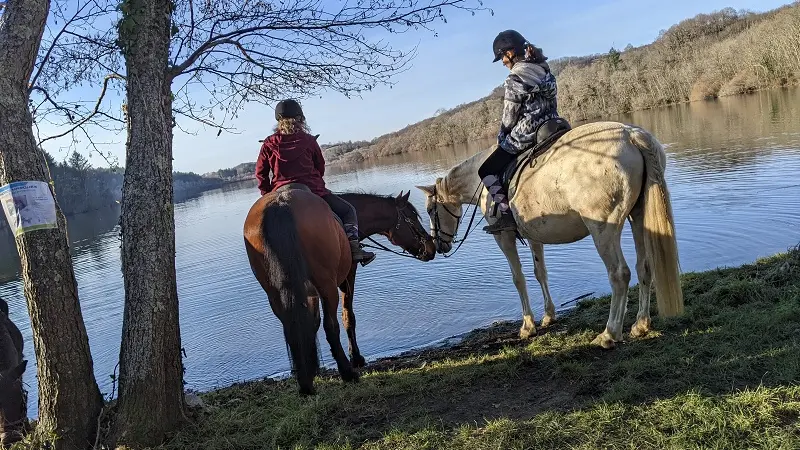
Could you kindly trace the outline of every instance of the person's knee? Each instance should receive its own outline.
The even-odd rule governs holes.
[[[346,207],[347,215],[348,219],[352,220],[355,225],[357,218],[357,212],[355,208],[352,204],[346,203],[347,209]]]

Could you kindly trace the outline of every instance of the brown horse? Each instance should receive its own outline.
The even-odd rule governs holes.
[[[26,369],[27,361],[23,359],[23,340],[22,335],[18,328],[10,319],[7,303],[0,297],[0,447],[6,448],[22,439],[27,418],[25,396],[22,386],[22,375]]]
[[[300,185],[292,185],[262,196],[251,207],[244,224],[245,246],[253,273],[267,294],[271,308],[282,324],[301,394],[305,395],[314,393],[313,380],[318,370],[316,334],[320,324],[319,303],[321,298],[324,317],[324,330],[340,375],[344,381],[358,381],[358,376],[353,367],[365,364],[355,340],[355,317],[352,311],[353,292],[357,265],[352,261],[349,245],[341,224],[323,200]],[[368,194],[338,194],[356,208],[361,239],[374,234],[383,234],[393,243],[423,262],[435,257],[435,243],[422,225],[416,209],[408,202],[409,193],[397,197],[386,197]],[[346,356],[339,340],[338,307],[338,287],[343,293],[343,320],[349,339],[352,362]]]

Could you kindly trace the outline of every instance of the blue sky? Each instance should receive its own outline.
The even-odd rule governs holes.
[[[436,23],[437,38],[428,32],[410,33],[388,37],[396,48],[409,48],[419,43],[418,54],[409,70],[397,76],[394,88],[380,87],[358,98],[348,99],[337,93],[324,93],[321,97],[302,100],[313,133],[319,133],[321,142],[370,139],[429,117],[439,108],[450,108],[486,95],[503,81],[507,71],[500,63],[492,64],[491,43],[497,32],[510,28],[516,29],[537,45],[552,59],[564,56],[577,56],[608,51],[612,47],[623,48],[629,43],[636,46],[652,42],[660,31],[686,18],[726,7],[764,11],[789,3],[785,0],[565,0],[555,2],[533,0],[485,0],[485,4],[494,10],[494,16],[484,12],[472,17],[469,13],[451,12],[447,15],[448,24]],[[202,173],[255,160],[259,149],[258,140],[271,133],[273,122],[273,107],[250,104],[233,124],[239,133],[216,136],[217,130],[188,125],[197,135],[182,134],[176,129],[174,145],[174,168],[178,170]],[[116,143],[103,148],[114,153],[124,165],[124,136],[104,136],[98,129],[96,139]],[[60,160],[67,154],[57,148],[66,141],[44,147]],[[98,166],[106,165],[102,159],[92,155],[91,162]],[[96,89],[89,89],[86,96],[96,95]]]

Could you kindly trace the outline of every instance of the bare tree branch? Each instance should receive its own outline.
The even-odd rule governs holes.
[[[70,25],[74,23],[86,7],[90,4],[86,3],[82,6],[80,6],[73,16],[67,21],[52,41],[45,54],[42,59],[43,63],[39,65],[29,84],[29,93],[31,92],[43,70],[61,36],[66,32],[67,32]]]
[[[435,35],[434,22],[446,22],[444,14],[447,10],[471,13],[490,10],[479,0],[345,0],[333,3],[322,0],[201,1],[175,0],[172,16],[172,33],[170,81],[182,80],[173,89],[175,114],[209,127],[232,132],[231,123],[248,102],[270,103],[284,97],[302,98],[328,91],[337,92],[349,97],[358,96],[380,85],[393,85],[395,76],[411,68],[421,36],[405,48],[396,49],[387,42],[390,35],[421,31]],[[59,125],[74,133],[76,125],[105,127],[107,122],[120,123],[116,113],[110,114],[96,105],[81,107],[80,115],[69,105],[58,105],[74,89],[90,84],[106,86],[109,73],[122,80],[126,76],[119,46],[117,25],[119,16],[116,0],[54,0],[59,6],[55,11],[60,26],[44,38],[45,45],[30,89],[43,97],[34,110],[40,120],[62,119]],[[47,140],[65,136],[60,132]]]
[[[90,114],[78,122],[71,128],[59,134],[42,139],[39,143],[40,146],[47,141],[60,138],[68,135],[78,129],[83,127],[87,123],[96,115],[100,113],[100,109],[108,87],[108,83],[113,79],[120,79],[120,76],[111,74],[105,77],[100,94],[93,110]]]

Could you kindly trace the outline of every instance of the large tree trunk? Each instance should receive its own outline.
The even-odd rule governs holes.
[[[126,60],[128,132],[127,153],[123,190],[121,223],[123,240],[122,263],[125,286],[125,302],[120,360],[120,389],[114,437],[118,445],[143,446],[157,445],[183,419],[183,374],[175,262],[175,229],[173,209],[172,148],[172,110],[171,79],[168,73],[171,5],[170,0],[128,0],[119,26],[120,40]]]
[[[88,339],[80,307],[76,282],[66,234],[66,222],[56,203],[58,228],[28,231],[16,238],[35,347],[39,388],[39,421],[35,432],[42,437],[54,432],[59,438],[54,447],[60,449],[86,448],[93,441],[97,418],[102,406],[102,398],[95,380]],[[0,186],[15,181],[50,181],[44,167],[44,157],[37,147],[32,128],[33,122],[28,107],[28,83],[35,61],[51,3],[46,0],[25,0],[9,3],[0,19]]]

